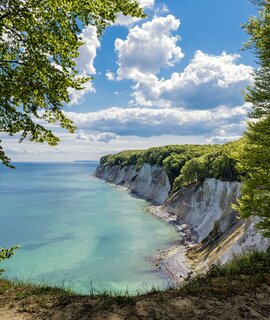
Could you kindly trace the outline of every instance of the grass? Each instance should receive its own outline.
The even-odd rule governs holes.
[[[34,284],[26,282],[14,280],[9,280],[2,278],[0,278],[0,295],[4,294],[7,292],[13,291],[16,292],[16,296],[19,297],[35,296],[48,294],[51,295],[75,295],[76,293],[71,290],[58,286],[51,286],[43,284]]]

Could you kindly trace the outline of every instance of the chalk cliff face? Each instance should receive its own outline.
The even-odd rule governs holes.
[[[135,166],[133,165],[122,167],[118,165],[112,166],[104,165],[100,164],[97,168],[95,173],[94,175],[99,178],[119,185],[124,185],[128,186],[131,182],[132,180],[138,173]]]
[[[95,175],[97,177],[113,183],[127,187],[130,191],[134,193],[140,197],[158,205],[162,205],[168,197],[171,188],[170,184],[169,179],[166,173],[162,168],[157,165],[152,166],[148,164],[143,165],[140,170],[136,170],[136,167],[133,165],[121,167],[122,166],[105,166],[101,164],[96,170]]]
[[[168,199],[165,204],[166,211],[170,213],[175,214],[185,223],[189,224],[197,234],[199,243],[210,234],[214,228],[216,233],[224,233],[234,222],[235,224],[236,216],[235,211],[231,208],[231,204],[236,202],[236,200],[239,195],[240,186],[239,182],[223,182],[210,177],[201,182],[182,188]]]
[[[224,182],[211,178],[183,188],[169,197],[164,206],[166,211],[177,216],[181,224],[189,224],[195,237],[195,242],[202,248],[201,252],[198,271],[206,270],[210,265],[218,262],[222,264],[226,263],[235,256],[251,250],[256,250],[265,251],[270,245],[270,240],[262,236],[257,230],[255,226],[260,219],[256,217],[246,220],[241,220],[237,219],[236,212],[231,208],[231,204],[235,203],[240,194],[240,182]]]
[[[227,249],[222,251],[218,259],[221,264],[225,263],[230,260],[234,256],[236,256],[250,250],[257,250],[266,251],[270,244],[270,239],[264,237],[257,231],[255,227],[256,223],[258,223],[259,219],[258,217],[253,217],[255,218],[250,219],[240,228],[237,230],[239,231],[231,245],[227,247]]]
[[[181,188],[178,192],[170,193],[171,188],[168,176],[161,166],[155,165],[144,164],[138,171],[134,165],[124,166],[110,166],[101,164],[95,172],[95,176],[110,182],[127,187],[132,192],[140,197],[149,201],[156,205],[163,205],[166,211],[176,217],[179,224],[189,225],[192,232],[193,239],[196,243],[201,244],[213,239],[218,239],[207,253],[200,264],[207,266],[218,261],[224,263],[231,259],[235,254],[254,249],[265,250],[270,244],[270,239],[266,239],[259,234],[255,227],[257,218],[245,221],[239,221],[234,210],[231,208],[231,204],[235,203],[240,193],[240,183],[236,181],[232,182],[225,182],[212,178],[207,178],[200,182]]]

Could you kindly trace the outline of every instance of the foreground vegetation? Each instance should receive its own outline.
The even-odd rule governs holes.
[[[201,319],[203,315],[210,319],[266,319],[270,311],[270,251],[262,253],[258,252],[253,252],[244,256],[236,258],[225,266],[212,266],[205,275],[199,275],[185,282],[181,288],[170,288],[164,291],[154,290],[146,294],[131,297],[128,293],[121,295],[113,293],[93,294],[83,296],[61,288],[8,281],[2,278],[0,280],[0,317],[3,311],[6,315],[12,312],[16,319],[22,319],[18,316],[23,314],[25,319],[149,319],[184,319],[188,316],[194,319]]]
[[[239,170],[247,172],[245,176],[242,180],[241,195],[238,206],[234,207],[244,219],[256,215],[260,217],[260,221],[257,226],[266,237],[270,237],[270,160],[270,63],[270,0],[255,0],[254,3],[259,6],[259,15],[256,17],[251,17],[243,27],[250,37],[249,41],[246,43],[246,47],[252,50],[256,55],[259,68],[255,71],[254,84],[249,86],[245,96],[245,100],[252,104],[252,111],[248,114],[249,118],[248,126],[247,130],[244,134],[243,143],[239,146],[236,156]]]
[[[239,174],[236,169],[236,161],[234,158],[234,151],[239,142],[232,142],[224,145],[172,145],[150,148],[146,150],[129,150],[121,152],[117,154],[110,154],[101,158],[101,163],[104,165],[118,165],[122,166],[131,165],[136,165],[138,169],[145,163],[149,163],[151,165],[156,165],[163,166],[173,186],[174,190],[198,181],[203,178],[216,178],[225,181],[234,181],[239,179]]]

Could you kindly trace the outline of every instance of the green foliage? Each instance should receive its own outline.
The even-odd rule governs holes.
[[[265,236],[270,237],[270,139],[270,44],[270,1],[257,1],[256,3],[260,9],[259,16],[250,18],[244,28],[250,36],[250,40],[246,45],[247,48],[253,49],[259,60],[260,67],[255,73],[255,82],[252,86],[248,87],[248,91],[246,94],[246,101],[252,103],[253,108],[249,115],[250,119],[247,130],[244,135],[244,138],[234,156],[238,161],[238,170],[243,173],[241,195],[238,204],[235,208],[244,219],[254,215],[258,216],[262,219],[257,226]]]
[[[121,152],[117,154],[113,154],[107,155],[101,158],[101,163],[105,165],[118,165],[122,166],[131,165],[136,165],[139,169],[144,163],[148,163],[151,165],[156,165],[163,166],[175,190],[187,185],[196,182],[205,177],[212,177],[226,181],[234,181],[238,179],[238,174],[235,168],[235,161],[232,156],[232,147],[237,143],[230,143],[225,145],[172,145],[150,148],[146,150],[130,150]]]
[[[220,179],[226,181],[236,181],[238,178],[238,173],[236,169],[236,161],[233,156],[231,152],[229,151],[228,146],[230,148],[237,145],[237,143],[233,143],[235,144],[228,144],[226,149],[222,151],[213,155],[211,159],[211,174],[212,174],[214,178]]]
[[[235,142],[220,146],[216,146],[216,150],[210,153],[206,153],[199,157],[195,157],[188,161],[182,168],[179,176],[175,180],[174,185],[174,189],[178,189],[182,187],[198,181],[206,177],[211,178],[215,178],[224,181],[234,181],[238,180],[238,173],[235,167],[236,166],[236,162],[232,154],[233,147],[239,143]]]
[[[148,149],[143,151],[141,156],[139,160],[139,164],[143,166],[143,163],[148,163],[152,165],[156,164],[162,166],[165,159],[173,154],[177,155],[185,153],[189,147],[184,145],[167,145],[169,146],[157,147],[150,148]]]
[[[178,177],[182,169],[186,162],[192,158],[192,156],[191,154],[187,152],[185,154],[184,152],[180,154],[176,154],[174,153],[169,156],[163,160],[163,165],[166,172],[168,176],[171,183],[173,183],[175,179],[175,177]]]
[[[0,144],[0,161],[2,161],[2,163],[6,166],[11,167],[9,168],[14,168],[14,166],[10,165],[10,158],[6,156],[6,155],[2,147],[1,146]],[[0,139],[0,143],[2,142]]]
[[[133,0],[89,0],[85,1],[75,0],[63,0],[59,1],[53,0],[2,0],[0,8],[0,132],[5,132],[11,135],[20,134],[20,142],[27,138],[31,141],[40,142],[45,142],[53,146],[59,142],[59,138],[39,123],[57,123],[70,132],[74,132],[75,126],[65,115],[62,110],[63,104],[69,102],[69,89],[79,90],[92,78],[85,76],[79,76],[75,60],[78,56],[79,47],[83,44],[79,36],[82,28],[90,24],[97,27],[99,36],[104,29],[115,21],[117,13],[121,12],[125,15],[140,17],[145,17],[137,2]],[[6,166],[10,163],[1,147],[0,152],[0,159]]]
[[[269,0],[251,0],[259,9],[259,15],[250,17],[246,24],[242,25],[244,29],[250,37],[248,41],[244,45],[244,49],[251,49],[254,54],[258,57],[260,66],[262,67],[269,67],[270,61],[269,59],[270,55],[270,45],[269,41],[270,35],[270,4]]]
[[[14,255],[14,251],[19,248],[19,246],[15,246],[9,249],[0,248],[0,262],[4,261],[4,260],[8,259],[12,256]],[[4,269],[0,269],[0,275],[6,270]]]
[[[239,147],[235,156],[239,160],[237,167],[240,172],[245,173],[242,180],[241,192],[241,196],[235,209],[240,213],[241,217],[246,218],[253,216],[258,216],[262,219],[257,226],[261,229],[265,236],[270,237],[270,168],[270,117],[268,117],[256,123],[249,123],[247,132],[245,133],[245,137],[242,143]]]
[[[138,150],[126,150],[128,151],[124,151],[117,154],[110,154],[106,155],[101,158],[100,162],[105,165],[119,165],[123,167],[123,166],[132,165],[137,165],[139,159],[142,153],[142,151]]]
[[[181,171],[181,174],[176,179],[174,183],[174,189],[178,189],[182,187],[198,181],[204,177],[208,177],[210,175],[208,165],[209,167],[209,164],[207,160],[207,156],[203,155],[203,156],[196,158],[194,158],[187,162],[184,166]]]

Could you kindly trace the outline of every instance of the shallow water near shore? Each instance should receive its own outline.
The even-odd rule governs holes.
[[[1,195],[0,210],[0,247],[7,247],[20,243],[21,247],[11,259],[0,265],[8,269],[4,275],[9,278],[48,284],[62,285],[82,293],[90,293],[93,287],[101,291],[108,290],[124,292],[127,288],[130,293],[144,292],[154,287],[164,288],[168,285],[167,279],[150,260],[157,253],[157,249],[164,250],[179,238],[176,229],[171,225],[144,211],[150,205],[145,201],[132,196],[126,191],[91,176],[97,166],[97,162],[77,163],[16,163],[16,171],[0,167],[0,191]]]

